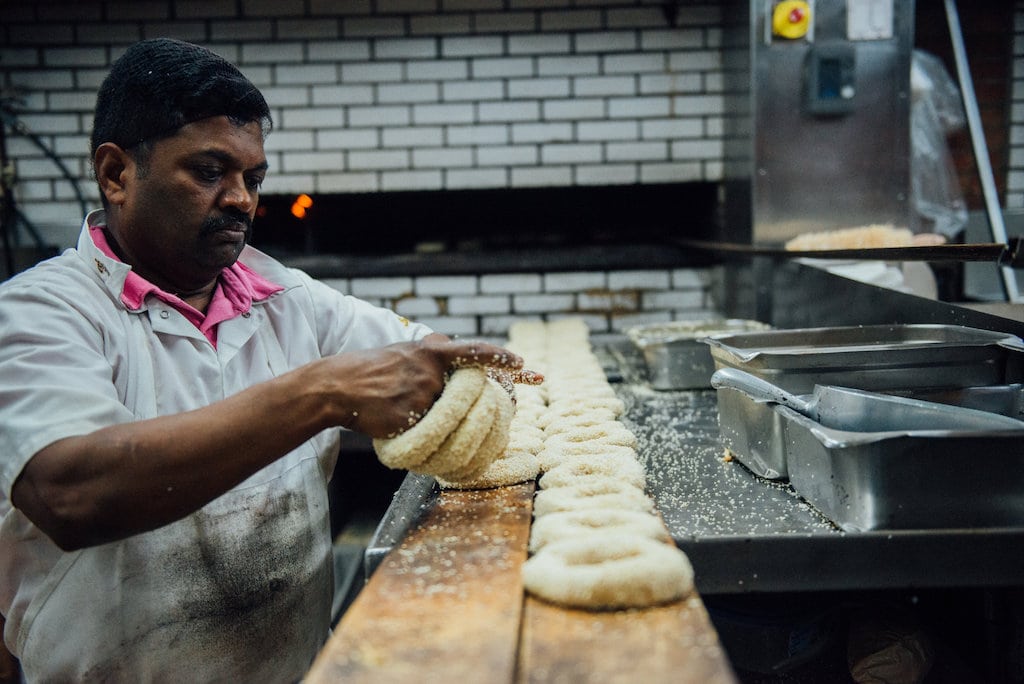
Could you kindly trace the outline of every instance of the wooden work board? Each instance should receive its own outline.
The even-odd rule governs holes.
[[[736,682],[734,675],[698,594],[680,601],[644,610],[587,611],[562,608],[524,595],[520,566],[526,560],[535,482],[494,489],[441,492],[403,539],[385,558],[349,608],[304,679],[310,683],[449,682],[453,684],[580,682]]]

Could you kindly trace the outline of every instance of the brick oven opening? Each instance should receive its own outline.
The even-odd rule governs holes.
[[[434,255],[488,254],[506,251],[561,254],[569,260],[580,248],[614,255],[619,247],[669,245],[672,237],[711,239],[715,232],[717,186],[711,182],[646,185],[388,192],[332,194],[308,193],[312,202],[302,219],[291,214],[297,195],[263,195],[254,232],[253,245],[278,257]]]

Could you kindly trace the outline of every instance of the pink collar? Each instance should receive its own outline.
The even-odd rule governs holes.
[[[198,328],[215,348],[217,344],[217,324],[240,315],[250,310],[253,302],[263,300],[285,288],[264,278],[237,260],[232,266],[223,269],[205,314],[190,305],[175,295],[161,289],[133,271],[128,272],[120,297],[123,304],[130,310],[140,310],[147,296],[152,295],[177,310]],[[90,234],[96,247],[108,257],[120,261],[109,245],[103,226],[90,226]]]

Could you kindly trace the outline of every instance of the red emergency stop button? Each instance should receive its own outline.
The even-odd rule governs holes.
[[[809,3],[802,0],[785,0],[775,5],[771,18],[773,35],[789,39],[797,39],[806,36],[809,30],[811,18],[811,12]]]

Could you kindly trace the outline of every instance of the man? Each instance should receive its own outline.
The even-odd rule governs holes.
[[[77,247],[7,282],[0,289],[0,609],[6,620],[5,641],[30,681],[294,681],[302,676],[327,635],[332,588],[327,486],[336,459],[339,425],[377,437],[394,433],[432,405],[456,359],[506,357],[503,373],[519,369],[522,360],[492,345],[458,343],[361,301],[346,297],[246,246],[267,166],[263,143],[272,121],[263,95],[232,66],[204,48],[159,38],[134,45],[114,64],[98,95],[91,149],[104,209],[87,216]]]

